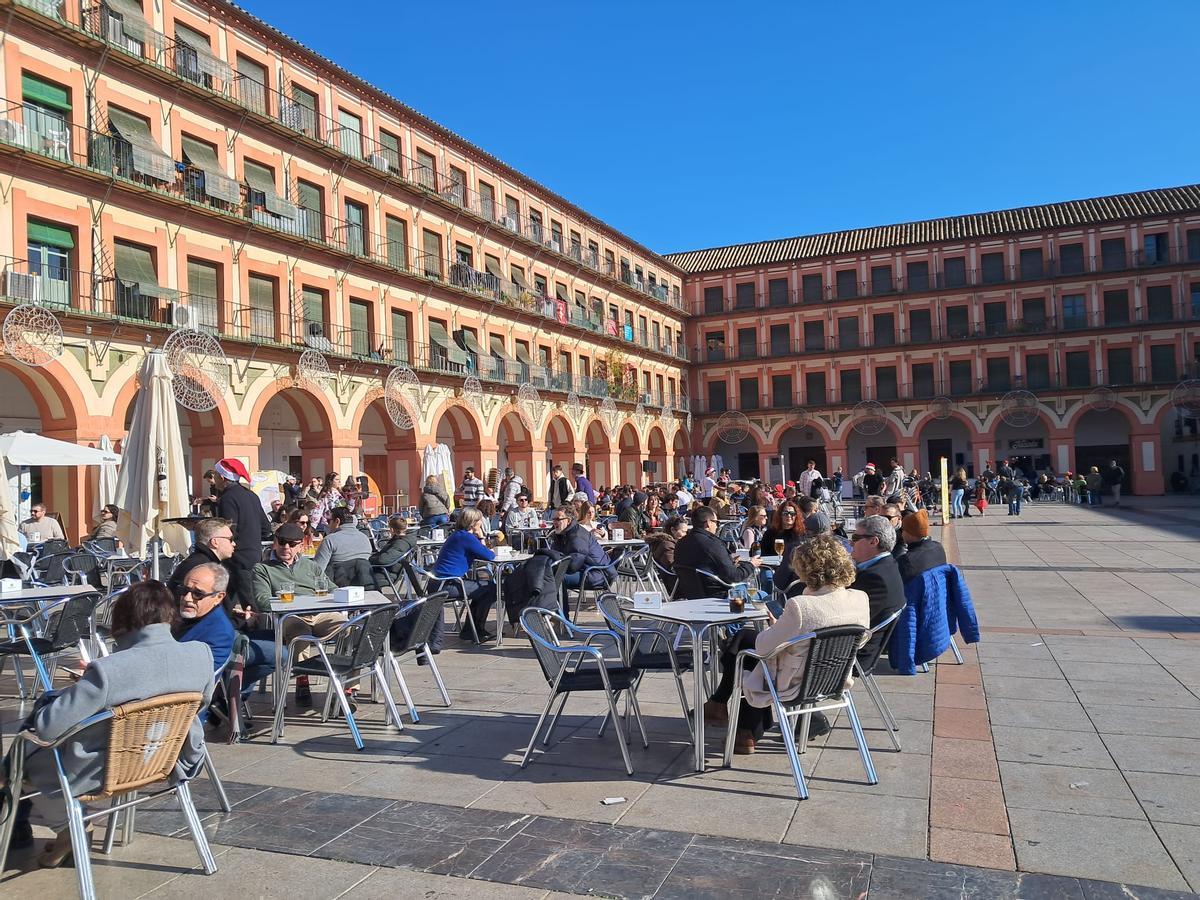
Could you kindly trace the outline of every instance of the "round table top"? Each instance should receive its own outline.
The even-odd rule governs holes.
[[[638,617],[651,618],[669,622],[712,624],[765,620],[768,616],[766,609],[747,601],[744,611],[740,613],[730,612],[728,599],[718,598],[704,598],[687,600],[665,601],[659,609],[645,609],[639,608],[635,610]],[[632,608],[632,604],[622,604],[628,607]]]

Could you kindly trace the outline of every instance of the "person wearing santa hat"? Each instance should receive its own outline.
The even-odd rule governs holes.
[[[253,608],[253,588],[251,571],[262,559],[262,542],[272,540],[272,528],[258,497],[249,489],[250,475],[244,464],[236,458],[223,458],[214,467],[214,485],[219,495],[217,515],[231,522],[237,549],[226,564],[232,574],[229,595],[235,603],[244,607]]]

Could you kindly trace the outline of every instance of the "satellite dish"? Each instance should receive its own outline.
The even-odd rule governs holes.
[[[865,436],[877,435],[885,429],[887,420],[885,407],[877,401],[867,400],[856,404],[852,410],[853,421],[852,428],[858,433]]]
[[[739,411],[727,411],[720,416],[717,425],[717,432],[719,439],[728,444],[740,444],[749,434],[750,424],[746,415]]]
[[[11,309],[5,317],[2,330],[5,351],[11,356],[31,367],[41,367],[61,357],[64,351],[62,327],[57,318],[47,309],[35,303],[26,303]]]
[[[183,328],[173,332],[166,341],[163,348],[170,369],[173,375],[172,388],[176,401],[185,408],[197,412],[211,411],[217,407],[221,399],[229,390],[229,364],[219,342],[211,334],[188,328]]]
[[[1001,397],[1001,417],[1004,422],[1014,428],[1025,428],[1033,424],[1038,418],[1037,411],[1038,403],[1036,395],[1026,390],[1012,390]]]

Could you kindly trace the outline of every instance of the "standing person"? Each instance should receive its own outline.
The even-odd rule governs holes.
[[[797,487],[800,495],[810,497],[814,496],[813,490],[814,486],[823,478],[816,466],[815,460],[810,459],[807,462],[805,470],[799,475]]]
[[[321,479],[314,475],[310,480],[308,486],[303,495],[306,500],[313,501],[318,501],[321,495],[322,485]]]
[[[890,469],[885,484],[884,495],[889,498],[902,493],[905,475],[903,468],[897,460],[893,458],[889,463]]]
[[[1121,492],[1125,473],[1123,468],[1118,464],[1117,460],[1113,459],[1103,474],[1103,483],[1110,491],[1113,498],[1113,506],[1120,507]]]
[[[449,498],[445,488],[440,478],[431,474],[425,480],[418,506],[419,512],[422,518],[421,525],[428,527],[437,527],[449,523]]]
[[[832,478],[834,485],[834,492],[837,497],[841,498],[842,485],[845,479],[844,471],[842,466],[838,466]]]
[[[299,484],[298,478],[293,474],[287,474],[283,488],[284,492],[284,502],[286,507],[290,508],[294,508],[298,506],[303,498],[304,494],[304,490],[303,486]]]
[[[263,542],[272,541],[272,527],[257,496],[248,487],[250,476],[244,464],[236,458],[225,458],[216,463],[214,484],[219,493],[217,516],[229,521],[236,546],[226,563],[231,573],[230,596],[243,607],[251,607],[254,602],[251,571],[263,560]]]
[[[716,488],[716,481],[714,477],[715,471],[713,468],[709,467],[705,472],[703,477],[700,482],[700,497],[705,500],[711,499]]]
[[[868,462],[865,467],[863,474],[862,481],[863,490],[867,496],[881,494],[882,492],[884,481],[883,477],[877,473],[875,464]]]
[[[1103,480],[1098,467],[1092,465],[1085,479],[1085,483],[1087,491],[1087,499],[1088,505],[1102,505],[1102,496]]]
[[[458,488],[457,493],[463,506],[470,508],[476,506],[484,493],[484,483],[476,476],[474,467],[468,465],[464,472],[463,478]]]
[[[596,493],[591,483],[585,474],[583,465],[575,462],[572,466],[572,472],[575,482],[575,493],[584,493],[588,502],[594,505],[596,502]]]
[[[964,497],[967,486],[967,473],[963,467],[959,467],[954,473],[950,482],[950,495],[951,507],[950,518],[955,519],[963,517],[965,512],[965,506]]]
[[[504,473],[504,481],[502,485],[500,495],[499,512],[502,517],[506,515],[508,511],[516,507],[516,497],[522,493],[527,493],[522,477],[514,472],[513,468],[505,468]]]
[[[1000,488],[1001,492],[1008,504],[1008,514],[1019,516],[1021,512],[1021,502],[1024,490],[1020,482],[1014,478],[1008,478],[1001,476]]]
[[[551,473],[547,504],[549,509],[556,509],[566,504],[571,498],[575,492],[571,488],[570,482],[565,475],[561,464],[555,464]]]

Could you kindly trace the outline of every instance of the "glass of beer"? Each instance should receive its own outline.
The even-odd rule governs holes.
[[[281,603],[290,603],[294,601],[295,597],[295,587],[294,583],[288,582],[280,583],[279,592],[279,598]]]
[[[329,581],[326,575],[322,574],[317,577],[314,587],[314,595],[318,597],[326,597],[331,591]]]
[[[774,541],[774,547],[775,555],[782,556],[784,549],[785,544],[783,538],[776,538]]]

